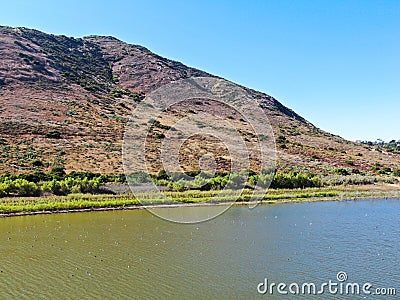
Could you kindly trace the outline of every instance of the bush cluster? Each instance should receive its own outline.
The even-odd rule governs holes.
[[[36,183],[23,179],[17,179],[13,180],[8,178],[6,178],[1,182],[0,183],[0,197],[17,195],[20,196],[39,196],[41,192],[39,187]]]
[[[39,196],[46,192],[56,195],[66,195],[72,193],[101,193],[102,191],[100,187],[103,184],[111,182],[124,183],[126,180],[125,175],[121,174],[117,175],[102,174],[89,172],[72,172],[66,175],[64,167],[55,167],[49,172],[44,172],[38,171],[33,173],[13,174],[8,174],[0,175],[0,197],[15,196]]]
[[[54,179],[50,181],[41,182],[37,183],[29,181],[25,179],[14,179],[4,178],[0,183],[0,197],[13,196],[39,196],[45,192],[49,192],[55,195],[66,195],[72,193],[92,193],[92,194],[100,192],[101,178],[90,179],[86,178],[82,179],[75,179],[70,177],[62,180],[58,180]]]
[[[55,195],[66,195],[72,193],[92,193],[92,194],[100,192],[101,178],[89,179],[86,177],[82,179],[77,178],[77,179],[70,177],[66,178],[66,179],[59,181],[55,179],[49,182],[44,182],[42,185],[42,190],[46,192],[50,192]]]
[[[168,173],[163,170],[156,174],[151,175],[143,172],[137,172],[127,175],[102,174],[89,172],[73,172],[66,174],[64,167],[55,167],[49,172],[38,171],[33,173],[16,175],[10,174],[0,175],[0,197],[15,196],[38,196],[44,193],[50,193],[56,195],[67,195],[73,193],[89,193],[96,194],[104,192],[100,187],[106,183],[128,183],[132,185],[139,185],[153,182],[158,186],[164,186],[173,191],[199,190],[204,191],[221,190],[225,188],[230,189],[254,188],[259,187],[263,188],[300,189],[315,187],[352,184],[358,185],[382,182],[392,183],[398,181],[395,176],[400,177],[400,170],[390,170],[392,176],[366,176],[365,174],[357,173],[352,169],[346,169],[342,168],[334,170],[335,175],[327,176],[320,178],[311,173],[291,172],[287,173],[264,170],[258,174],[251,171],[245,171],[237,173],[218,172],[214,174],[197,171],[182,173]],[[381,168],[385,171],[389,173],[388,169]]]
[[[321,182],[317,176],[313,174],[305,174],[297,172],[293,172],[285,173],[269,171],[264,171],[259,174],[255,174],[254,172],[226,173],[218,173],[213,176],[207,173],[193,174],[190,175],[196,177],[190,177],[186,174],[182,173],[172,174],[166,174],[165,171],[160,173],[154,178],[156,185],[167,186],[174,191],[197,190],[201,190],[205,191],[210,190],[220,190],[224,188],[231,189],[240,189],[244,187],[252,188],[256,185],[263,188],[271,187],[272,188],[297,188],[318,187],[322,186]]]
[[[306,174],[292,171],[286,174],[278,172],[275,175],[271,183],[271,188],[299,188],[316,187],[320,187],[321,185],[320,179],[316,175],[312,174]]]

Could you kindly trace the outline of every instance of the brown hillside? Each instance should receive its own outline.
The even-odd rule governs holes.
[[[107,173],[123,173],[121,147],[125,127],[134,109],[144,96],[165,84],[184,78],[213,76],[207,73],[161,57],[141,46],[128,44],[112,37],[92,36],[79,39],[46,34],[32,29],[0,27],[0,173],[11,172],[16,173],[34,170],[46,170],[54,166],[64,165],[68,171],[78,170]],[[269,119],[277,139],[278,165],[280,169],[308,170],[319,173],[329,173],[335,168],[342,167],[368,171],[376,164],[393,168],[400,168],[400,154],[379,152],[375,148],[354,143],[320,130],[270,96],[262,93],[246,89],[256,99],[254,104],[263,108]],[[192,155],[202,147],[205,152],[221,148],[210,141],[205,141],[200,138],[186,148]],[[196,163],[191,159],[182,159],[186,169],[196,168]],[[226,158],[226,154],[222,148],[216,154]],[[256,138],[249,136],[248,143],[256,142]],[[236,120],[245,132],[247,127]],[[230,165],[224,161],[219,167]],[[192,110],[201,109],[193,105]]]

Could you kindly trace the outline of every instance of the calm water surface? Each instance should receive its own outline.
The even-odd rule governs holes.
[[[337,282],[336,275],[339,271],[347,272],[348,282],[371,283],[376,287],[395,287],[400,295],[400,199],[291,204],[260,206],[251,210],[246,207],[233,207],[222,215],[208,222],[192,225],[176,224],[162,220],[148,212],[140,210],[29,216],[0,219],[0,299],[299,299],[350,299],[345,296],[323,294],[323,296],[261,295],[257,293],[257,285],[266,278],[271,282],[299,283],[312,282],[319,284],[332,280]],[[350,296],[351,299],[397,299],[393,296],[362,296]],[[209,210],[211,215],[215,207],[181,208],[194,215],[199,210]],[[172,215],[175,209],[170,209]]]

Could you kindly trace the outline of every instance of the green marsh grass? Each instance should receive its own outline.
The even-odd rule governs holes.
[[[54,212],[58,211],[91,210],[113,208],[132,208],[147,205],[192,204],[204,204],[211,205],[219,203],[229,203],[233,201],[237,195],[237,191],[228,190],[218,191],[205,191],[191,190],[193,191],[175,192],[164,192],[165,197],[160,197],[160,194],[148,193],[140,193],[141,202],[132,194],[110,195],[72,194],[65,196],[20,197],[12,197],[0,198],[0,214],[6,215],[21,213]],[[263,191],[243,190],[239,197],[236,197],[237,204],[244,204],[249,201],[254,196],[263,203],[272,203],[327,200],[361,199],[370,198],[400,197],[400,193],[399,189],[395,189],[389,190],[385,188],[369,187],[349,187],[342,186],[338,187],[309,188],[303,189],[269,189],[267,192]]]

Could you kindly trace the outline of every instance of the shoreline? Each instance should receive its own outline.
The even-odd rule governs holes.
[[[400,198],[400,189],[384,189],[380,188],[367,190],[359,187],[355,188],[353,188],[346,191],[342,189],[331,189],[331,193],[326,193],[326,195],[317,195],[325,192],[323,188],[318,189],[314,189],[311,193],[307,190],[294,190],[290,193],[286,190],[281,191],[277,190],[269,197],[276,196],[276,199],[267,199],[257,202],[252,202],[240,200],[233,202],[229,201],[213,202],[195,202],[196,198],[192,198],[193,202],[168,203],[164,203],[148,205],[143,205],[138,201],[134,204],[129,204],[133,199],[122,200],[119,202],[115,202],[114,205],[107,202],[96,202],[97,207],[80,207],[79,202],[74,208],[74,198],[71,197],[70,201],[62,202],[72,206],[65,209],[49,209],[37,210],[26,208],[21,206],[25,211],[21,211],[0,213],[0,218],[16,217],[21,216],[29,216],[51,214],[58,214],[86,212],[118,211],[123,210],[142,210],[182,208],[191,207],[229,206],[241,206],[255,204],[251,206],[281,204],[308,203],[330,201],[356,201],[380,199],[393,199]],[[101,195],[85,195],[84,198],[90,199],[96,197],[101,198]],[[179,198],[175,198],[175,202],[179,202]],[[90,204],[94,204],[94,202],[87,201]],[[330,195],[335,192],[337,195]],[[303,195],[308,195],[305,197],[300,197]],[[108,199],[105,195],[103,199]]]

